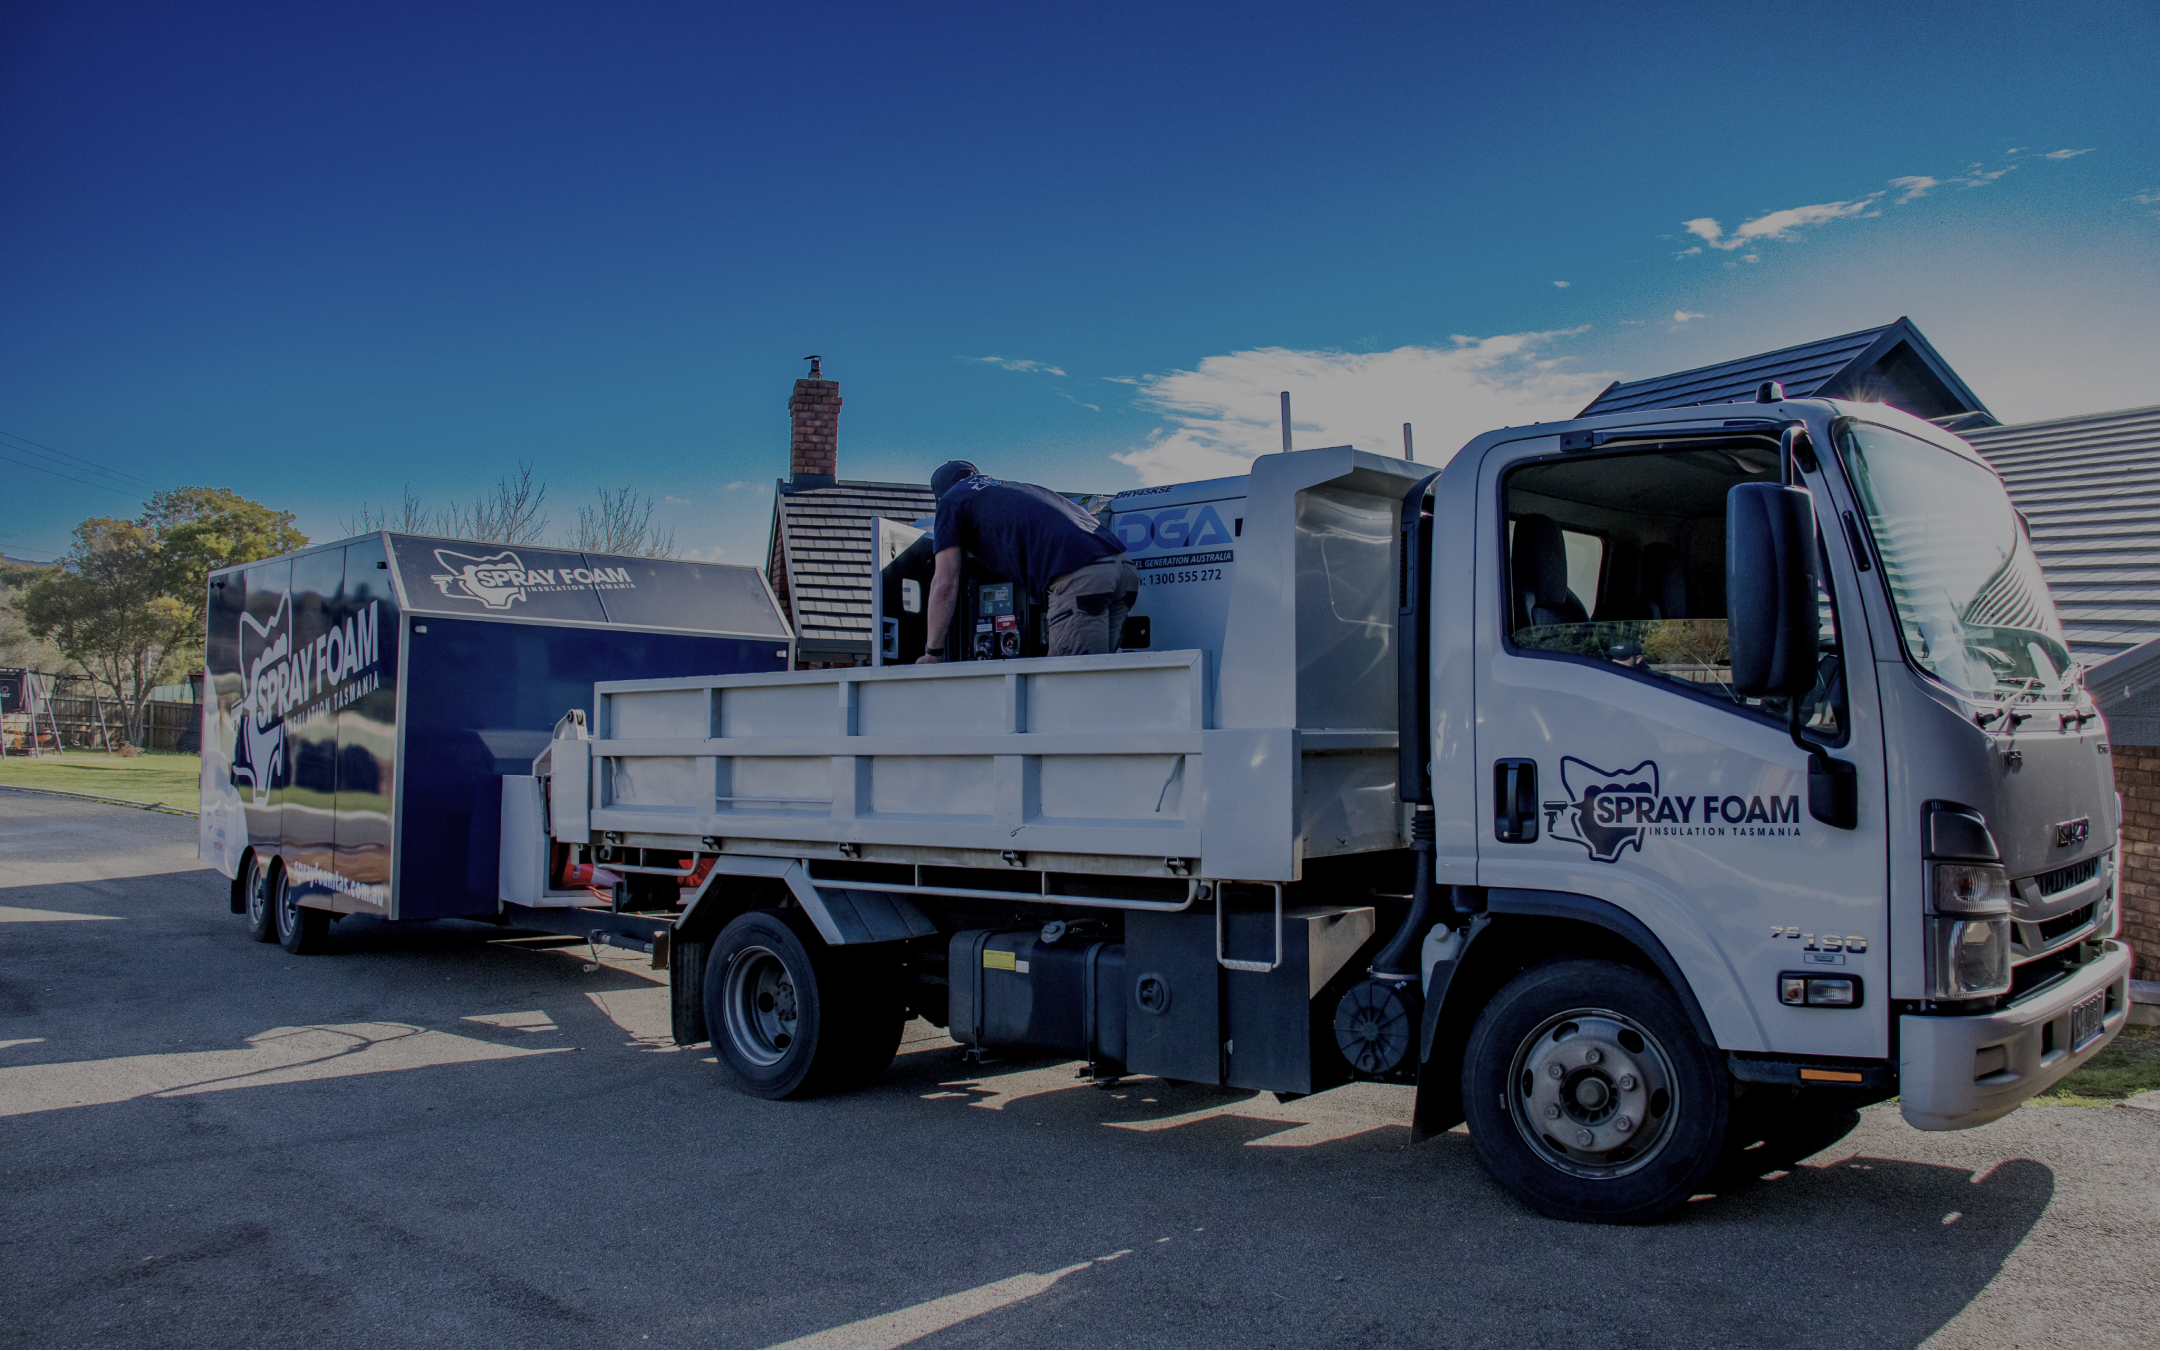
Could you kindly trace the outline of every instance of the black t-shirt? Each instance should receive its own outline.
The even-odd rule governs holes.
[[[1042,600],[1052,579],[1103,558],[1124,552],[1122,544],[1091,515],[1066,498],[1033,484],[1003,481],[978,474],[955,484],[938,502],[934,528],[935,549],[960,547],[970,552],[1002,579],[1020,583],[1031,598]]]

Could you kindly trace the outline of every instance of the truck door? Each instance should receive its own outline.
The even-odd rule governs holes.
[[[1487,451],[1478,479],[1477,762],[1489,819],[1479,834],[1478,879],[1483,886],[1571,893],[1614,904],[1651,928],[1681,968],[1725,1049],[1870,1057],[1887,1056],[1886,869],[1880,730],[1858,606],[1846,596],[1844,633],[1838,590],[1825,572],[1817,688],[1801,702],[1806,729],[1859,769],[1860,829],[1837,829],[1810,817],[1807,759],[1788,734],[1786,700],[1742,699],[1731,692],[1725,640],[1725,519],[1727,492],[1740,483],[1780,481],[1779,443],[1768,434],[1678,436],[1564,452],[1560,436],[1500,444]],[[1781,973],[1860,975],[1863,1008],[1788,1007],[1780,1002]]]

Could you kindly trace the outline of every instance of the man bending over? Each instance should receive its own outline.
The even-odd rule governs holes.
[[[1049,656],[1114,652],[1140,583],[1118,540],[1089,514],[1066,498],[1036,485],[987,478],[969,461],[956,460],[940,465],[930,480],[937,502],[934,530],[935,567],[926,615],[926,652],[918,661],[937,663],[958,602],[963,551],[972,551],[989,570],[1047,604]]]

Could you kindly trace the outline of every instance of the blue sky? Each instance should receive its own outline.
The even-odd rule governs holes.
[[[0,549],[26,557],[63,548],[76,520],[140,509],[122,485],[217,484],[293,510],[316,538],[334,537],[360,502],[470,494],[526,459],[547,479],[558,529],[597,486],[635,486],[698,555],[757,564],[787,446],[786,395],[811,351],[842,384],[841,474],[922,482],[948,456],[1062,488],[1106,490],[1232,471],[1274,443],[1275,389],[1292,389],[1300,442],[1393,449],[1409,420],[1428,459],[1491,426],[1571,415],[1599,386],[1909,317],[2007,422],[2156,401],[2156,16],[2152,4],[1307,5],[217,4],[0,4],[0,430],[74,457],[81,484],[6,461],[69,462],[0,447]]]

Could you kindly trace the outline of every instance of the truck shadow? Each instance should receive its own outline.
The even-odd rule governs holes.
[[[1654,1225],[1620,1228],[1557,1222],[1529,1210],[1490,1179],[1463,1129],[1414,1145],[1408,1129],[1410,1090],[1360,1084],[1282,1103],[1271,1095],[1137,1078],[1107,1090],[1076,1079],[1077,1065],[1050,1061],[968,1062],[957,1047],[924,1047],[906,1056],[864,1097],[908,1096],[1006,1125],[1019,1142],[1052,1140],[1095,1157],[1091,1195],[1111,1209],[1188,1220],[1179,1248],[1237,1246],[1237,1267],[1209,1266],[1211,1308],[1285,1311],[1285,1299],[1318,1297],[1338,1308],[1345,1274],[1365,1288],[1417,1292],[1392,1318],[1310,1326],[1291,1315],[1314,1344],[1402,1341],[1439,1345],[1915,1345],[1938,1331],[1980,1295],[2047,1210],[2056,1189],[2052,1169],[2029,1158],[2007,1159],[1981,1173],[1884,1154],[1881,1146],[1906,1134],[1889,1106],[1866,1128],[1857,1112],[1739,1154],[1688,1204]],[[1057,1296],[1103,1345],[1160,1339],[1160,1327],[1127,1317],[1129,1281],[1145,1281],[1152,1249],[1138,1245],[1136,1262],[1087,1274]],[[1016,1309],[947,1344],[991,1345],[1042,1338]],[[1233,1322],[1210,1330],[1225,1345],[1274,1340],[1283,1327]],[[1299,1197],[1292,1215],[1281,1204],[1289,1186]]]

